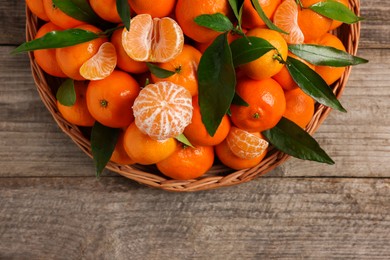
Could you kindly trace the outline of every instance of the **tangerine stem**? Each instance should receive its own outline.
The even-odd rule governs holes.
[[[100,105],[105,108],[108,106],[108,101],[103,99],[104,100],[100,100]]]

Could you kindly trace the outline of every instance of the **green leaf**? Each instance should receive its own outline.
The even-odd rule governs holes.
[[[229,19],[229,18],[224,15],[220,13],[215,13],[217,14],[205,14],[195,17],[194,21],[199,25],[219,32],[226,32],[232,30],[234,27],[232,23]]]
[[[315,161],[330,164],[334,164],[334,162],[319,145],[316,140],[300,127],[291,121],[285,118],[282,118],[277,125],[273,128],[262,132],[262,133],[274,147],[283,152],[299,159]]]
[[[241,26],[242,16],[242,9],[244,2],[244,0],[228,0],[230,5],[237,20],[239,25]]]
[[[184,134],[180,134],[179,136],[175,137],[176,140],[182,143],[187,146],[194,148],[194,147]]]
[[[247,38],[240,38],[233,41],[230,45],[231,50],[233,58],[233,62],[235,67],[248,63],[259,58],[271,50],[276,49],[269,42],[264,39],[256,37],[249,37]]]
[[[272,22],[266,15],[263,10],[260,4],[259,5],[259,0],[251,0],[251,2],[261,19],[262,19],[269,29],[271,29],[279,32],[284,34],[288,34],[288,32],[286,32],[275,25]]]
[[[80,29],[70,29],[62,31],[53,31],[46,34],[42,37],[22,44],[18,47],[12,51],[12,54],[16,54],[18,53],[37,50],[42,49],[59,48],[71,46],[81,43],[90,41],[101,37],[101,35],[86,30]]]
[[[159,78],[167,78],[175,74],[176,72],[174,71],[166,70],[158,66],[148,62],[147,65],[147,66],[152,74]]]
[[[70,79],[67,79],[62,83],[57,92],[56,95],[57,100],[63,105],[66,106],[72,106],[75,104],[76,100],[76,94],[74,84],[74,80]]]
[[[318,102],[322,104],[343,112],[346,112],[331,89],[322,78],[320,75],[319,75],[308,66],[302,62],[298,60],[288,56],[286,65],[290,74],[294,80],[303,91],[314,99]]]
[[[241,106],[249,107],[249,104],[240,96],[239,96],[237,92],[236,92],[232,101],[232,104],[236,105]]]
[[[368,60],[352,55],[344,51],[331,47],[319,45],[309,44],[298,44],[296,45],[289,45],[289,51],[290,51],[301,58],[315,65],[320,66],[326,66],[341,67],[361,64],[369,62]]]
[[[92,129],[91,136],[91,145],[92,153],[96,168],[96,176],[99,177],[105,167],[110,159],[114,150],[120,133],[120,129],[113,128],[107,127],[103,125],[96,121]]]
[[[86,22],[91,24],[95,24],[101,21],[101,20],[94,12],[86,0],[66,0],[68,1],[60,0],[53,0],[53,4],[63,12],[68,15],[78,20]]]
[[[309,9],[310,9],[326,17],[349,24],[355,23],[360,21],[364,19],[358,16],[347,7],[344,5],[338,2],[334,1],[328,1],[330,0],[327,1],[321,1],[317,3],[310,6]]]
[[[231,51],[227,39],[227,33],[218,36],[210,46],[205,51],[200,61],[198,69],[199,99],[200,111],[202,116],[202,120],[209,134],[213,136],[230,106],[235,93],[236,77],[235,70],[233,64]]]
[[[128,0],[116,0],[116,3],[117,11],[122,21],[122,22],[125,26],[125,27],[128,31],[130,30],[131,14],[130,6]]]

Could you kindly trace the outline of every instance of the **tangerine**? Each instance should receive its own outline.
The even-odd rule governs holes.
[[[299,87],[285,92],[286,104],[286,109],[283,115],[286,118],[292,121],[299,126],[304,129],[311,120],[314,114],[314,105],[315,103],[313,99],[302,91]]]
[[[117,23],[115,24],[121,23],[121,19],[118,13],[116,4],[116,0],[89,0],[89,3],[94,12],[101,18],[112,23]]]
[[[88,85],[88,81],[74,81],[74,87],[76,95],[76,100],[75,104],[71,106],[67,106],[63,105],[57,100],[56,104],[59,111],[65,120],[72,124],[80,126],[89,127],[94,126],[95,120],[90,113],[87,107],[86,98],[86,94]]]
[[[193,114],[191,122],[184,130],[184,134],[193,145],[208,146],[212,146],[216,145],[220,143],[225,139],[229,132],[230,128],[230,121],[227,115],[224,116],[213,137],[208,132],[202,121],[199,104],[198,103],[198,96],[194,96],[192,104],[193,104]]]
[[[184,43],[184,36],[182,30],[175,20],[168,17],[160,18],[153,18],[148,14],[139,14],[131,19],[131,29],[129,32],[125,27],[122,34],[122,44],[128,56],[137,61],[158,62],[167,62],[175,58],[181,53]]]
[[[278,123],[285,111],[286,103],[283,90],[279,83],[271,78],[259,81],[254,80],[247,78],[243,78],[237,83],[236,90],[237,94],[247,102],[250,106],[231,105],[231,120],[236,126],[250,132],[260,132],[272,128]]]
[[[43,1],[41,0],[26,0],[26,3],[31,12],[36,15],[36,16],[42,20],[46,21],[46,22],[50,21],[50,20],[46,13],[44,8]]]
[[[211,14],[220,13],[229,16],[231,12],[230,7],[228,1],[224,0],[209,1],[199,0],[178,0],[176,5],[175,12],[176,19],[183,31],[185,35],[194,40],[201,43],[210,42],[217,37],[221,33],[199,25],[193,20],[198,16],[206,14]]]
[[[112,34],[111,39],[111,43],[115,46],[117,57],[117,65],[120,69],[125,71],[128,72],[137,74],[142,73],[148,71],[148,68],[145,62],[139,62],[134,60],[129,57],[123,47],[122,42],[122,30],[117,30]]]
[[[132,108],[135,98],[138,96],[140,89],[139,85],[133,77],[126,73],[121,71],[115,70],[112,74],[102,80],[90,81],[88,87],[86,96],[88,109],[94,118],[103,125],[114,128],[122,128],[127,126],[134,121],[134,118]]]
[[[242,26],[245,28],[252,29],[258,27],[265,27],[265,22],[261,19],[256,10],[252,4],[251,0],[244,0],[242,12]],[[276,9],[280,4],[282,0],[257,0],[262,8],[265,14],[268,18],[273,19],[273,16]]]
[[[174,9],[176,2],[176,0],[163,0],[155,1],[135,0],[131,0],[130,2],[129,0],[130,7],[138,14],[148,14],[155,18],[155,17],[160,18],[164,17],[169,16]]]
[[[64,29],[68,29],[85,24],[85,22],[77,20],[74,18],[66,14],[62,11],[54,4],[52,0],[43,0],[44,9],[47,15],[51,22]]]
[[[57,77],[61,77],[63,78],[67,77],[63,72],[59,66],[56,57],[56,50],[54,49],[44,49],[40,50],[36,50],[34,52],[33,51],[35,60],[42,70],[43,70],[50,75]],[[41,38],[41,37],[50,32],[55,31],[59,31],[63,29],[59,27],[51,22],[47,22],[49,23],[44,24],[38,31],[35,37],[35,39]]]
[[[98,38],[88,42],[82,43],[75,45],[67,47],[61,48],[56,49],[56,58],[59,65],[62,71],[70,78],[77,80],[86,80],[80,73],[80,69],[84,63],[93,57],[98,52],[100,47],[108,39],[104,38]],[[96,27],[92,25],[85,24],[75,28],[90,31],[95,33],[99,33],[102,31]]]
[[[166,81],[167,80],[184,87],[194,96],[198,94],[198,86],[197,71],[200,60],[202,54],[196,49],[190,45],[184,45],[183,50],[177,57],[170,61],[166,63],[161,63],[156,65],[163,69],[176,72],[175,74],[169,77],[164,79],[160,78],[153,74],[151,76],[154,82]]]
[[[155,140],[140,131],[137,127],[134,122],[125,130],[124,142],[124,146],[127,153],[132,160],[137,163],[145,165],[155,164],[167,158],[176,151],[177,141],[173,138],[169,138],[163,141]]]
[[[119,136],[114,150],[110,159],[112,161],[119,164],[124,165],[129,165],[134,164],[134,162],[128,155],[125,149],[124,142],[124,131],[122,131]]]
[[[269,78],[273,76],[279,72],[283,67],[283,61],[285,61],[287,57],[288,51],[288,47],[286,42],[281,35],[281,34],[273,30],[260,28],[256,28],[248,31],[247,36],[252,36],[262,38],[268,41],[272,45],[277,49],[271,50],[259,58],[255,60],[245,64],[239,67],[244,71],[244,73],[248,76],[253,79],[258,80]]]
[[[197,178],[203,175],[212,167],[214,160],[214,150],[212,146],[198,146],[194,148],[182,145],[178,145],[174,153],[167,158],[161,161],[156,164],[157,168],[165,175],[173,179],[178,180],[188,180]]]
[[[192,100],[190,92],[186,89],[169,81],[162,81],[154,84],[150,84],[143,88],[135,100],[133,107],[135,122],[140,131],[156,140],[164,140],[182,134],[186,126],[191,122],[192,114]]]
[[[267,154],[267,150],[263,150],[265,151],[260,155],[254,158],[250,159],[244,159],[237,156],[231,151],[227,143],[227,139],[222,142],[215,147],[215,152],[220,161],[225,165],[231,168],[236,170],[240,170],[244,169],[251,168],[259,164]]]

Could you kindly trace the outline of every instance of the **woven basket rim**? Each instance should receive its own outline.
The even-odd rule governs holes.
[[[222,165],[215,165],[203,176],[197,179],[183,181],[170,179],[157,172],[157,167],[151,166],[134,165],[130,166],[121,165],[111,162],[108,163],[106,169],[117,173],[138,183],[163,190],[181,192],[196,191],[213,189],[235,185],[247,182],[259,177],[267,173],[283,163],[291,157],[275,149],[271,149],[263,160],[255,167],[243,170],[237,171],[232,170]],[[74,143],[85,153],[92,158],[90,142],[83,134],[79,127],[69,123],[63,118],[57,109],[55,96],[50,86],[51,82],[56,80],[44,73],[34,60],[34,55],[30,51],[29,56],[33,78],[38,92],[42,101],[62,131],[71,138]],[[334,33],[340,37],[349,53],[355,55],[357,51],[360,35],[360,23],[356,23],[351,25],[343,25],[338,29]],[[317,105],[315,111],[314,115],[306,130],[309,134],[313,135],[328,116],[331,109],[322,105]],[[30,42],[35,36],[38,28],[39,20],[26,6],[26,40]],[[343,75],[337,82],[332,85],[335,95],[340,98],[346,86],[351,71],[351,67],[347,67]],[[358,15],[360,15],[360,0],[349,0],[350,8]]]

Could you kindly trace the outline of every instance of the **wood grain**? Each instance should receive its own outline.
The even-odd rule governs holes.
[[[39,98],[32,79],[27,55],[9,55],[10,51],[24,40],[24,0],[8,1],[0,0],[0,60],[0,259],[301,259],[390,259],[390,105],[390,42],[388,30],[390,23],[390,2],[378,0],[361,0],[361,11],[366,20],[362,24],[359,56],[370,59],[370,63],[355,67],[341,100],[349,113],[332,112],[315,136],[321,145],[337,163],[333,166],[292,159],[264,177],[242,185],[210,191],[181,194],[147,188],[107,171],[100,180],[95,180],[93,163],[57,126]]]
[[[167,193],[134,185],[130,181],[113,177],[99,180],[92,178],[3,178],[0,183],[0,258],[57,259],[210,259],[258,259],[262,258],[319,259],[343,258],[378,259],[390,258],[390,199],[390,180],[354,179],[298,179],[263,178],[247,184],[224,189],[187,194]]]

